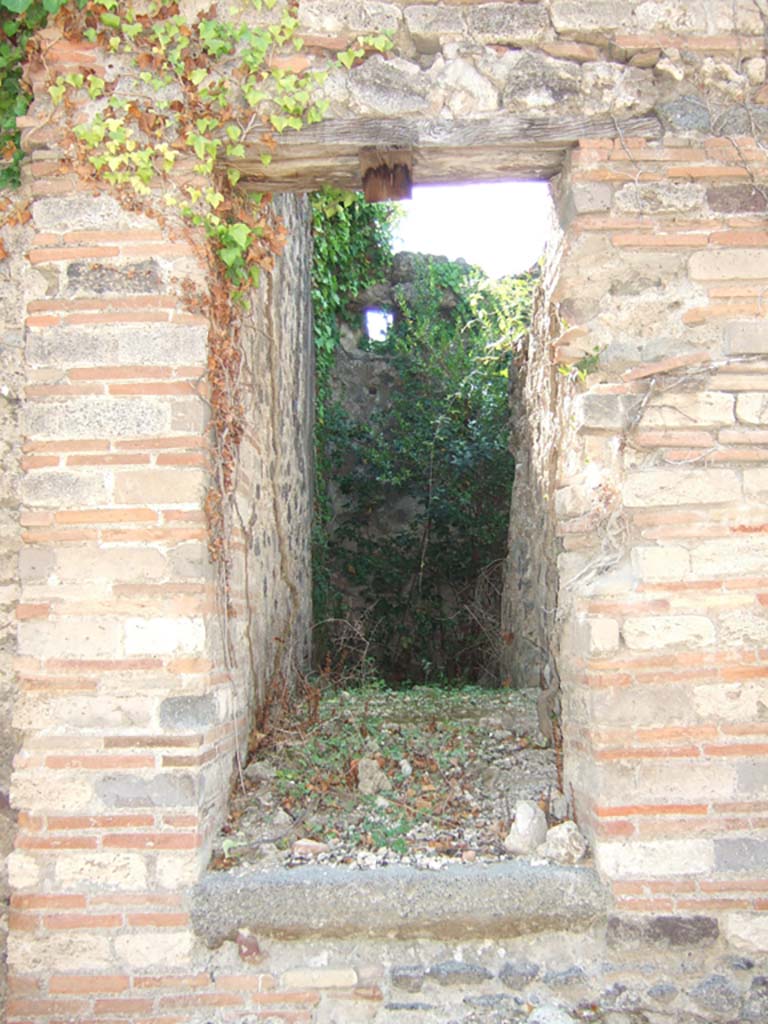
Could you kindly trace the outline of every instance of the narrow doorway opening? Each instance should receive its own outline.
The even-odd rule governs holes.
[[[447,859],[488,861],[515,855],[508,843],[518,801],[546,805],[550,824],[567,816],[564,801],[558,794],[555,750],[539,728],[536,690],[517,690],[503,671],[501,605],[505,580],[510,498],[517,454],[510,447],[510,366],[524,358],[531,306],[554,216],[546,183],[508,183],[495,186],[418,188],[409,207],[366,204],[360,196],[329,190],[313,196],[316,377],[316,505],[314,547],[315,662],[293,720],[267,736],[246,768],[247,792],[237,795],[219,853],[220,866],[246,862],[291,865],[309,860],[374,868],[395,862],[427,867]]]

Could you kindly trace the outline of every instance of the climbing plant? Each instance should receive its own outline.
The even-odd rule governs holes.
[[[408,279],[394,287],[394,323],[383,342],[368,342],[371,348],[386,359],[396,379],[389,404],[358,421],[336,410],[327,437],[327,470],[336,476],[344,504],[337,512],[328,550],[331,579],[339,583],[338,591],[366,604],[375,634],[372,649],[381,675],[390,679],[479,678],[488,668],[483,634],[490,624],[480,621],[475,596],[479,581],[504,555],[514,460],[508,449],[507,365],[530,314],[531,276],[491,283],[469,265],[415,256]],[[399,524],[391,518],[392,508],[407,509]]]
[[[392,261],[392,228],[397,215],[394,205],[384,203],[370,204],[359,194],[327,188],[311,196],[313,242],[312,291],[316,364],[315,479],[313,546],[313,603],[316,619],[321,622],[336,611],[331,590],[327,527],[330,517],[328,483],[332,471],[328,461],[332,435],[337,428],[341,412],[331,393],[330,378],[343,321],[353,319],[350,304],[365,289],[384,280]],[[322,658],[324,650],[325,631],[321,628],[316,633],[316,649]]]

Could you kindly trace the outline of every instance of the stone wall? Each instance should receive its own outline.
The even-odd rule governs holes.
[[[15,222],[5,226],[0,234],[2,257],[0,261],[0,864],[0,962],[4,963],[6,942],[9,894],[6,860],[12,849],[15,831],[15,817],[11,809],[9,794],[12,761],[18,745],[18,736],[12,726],[12,716],[16,693],[14,660],[16,652],[16,607],[18,600],[18,551],[20,543],[19,517],[21,466],[21,436],[19,413],[23,380],[22,337],[23,312],[21,279],[24,267],[23,256],[29,235],[23,224]],[[0,973],[0,1017],[5,1013],[5,971]],[[20,197],[4,194],[0,200],[12,212]]]
[[[529,363],[528,394],[563,396],[562,431],[546,405],[532,423],[531,484],[555,515],[542,527],[559,537],[559,590],[552,638],[562,690],[566,789],[611,893],[628,945],[662,937],[704,986],[685,993],[703,1019],[760,1019],[768,942],[766,906],[766,463],[766,159],[759,135],[766,103],[763,18],[752,2],[549,3],[302,4],[308,62],[346,45],[358,30],[394,29],[398,50],[329,77],[330,121],[279,141],[269,173],[244,161],[251,179],[291,184],[358,181],[361,145],[413,146],[416,180],[555,175],[563,239],[540,339]],[[389,1007],[393,965],[435,967],[426,984],[440,1010],[441,961],[482,960],[494,983],[469,994],[494,996],[510,940],[491,950],[463,942],[341,950],[313,940],[274,950],[274,972],[259,961],[259,936],[245,934],[210,955],[189,927],[190,888],[204,870],[211,835],[223,812],[235,749],[243,742],[248,691],[222,651],[218,581],[206,558],[205,498],[210,468],[206,371],[209,320],[188,307],[180,281],[202,286],[208,272],[188,242],[86,185],[62,167],[42,69],[35,105],[25,122],[32,219],[23,284],[25,379],[17,702],[13,718],[21,739],[11,792],[20,827],[9,865],[12,893],[9,1021],[172,1019],[182,1024],[254,1015],[284,1021],[395,1021],[427,1010]],[[234,611],[244,606],[238,590],[268,583],[261,609],[275,608],[275,583],[292,560],[302,588],[302,529],[283,546],[272,530],[305,513],[306,484],[288,486],[281,474],[301,465],[307,435],[302,360],[294,357],[276,378],[278,332],[258,323],[251,334],[256,401],[240,496],[261,483],[253,574],[235,579]],[[308,610],[287,585],[277,603],[292,619],[263,642],[295,635]],[[49,74],[76,69],[83,53],[51,38],[45,52]],[[305,331],[304,294],[286,317],[285,345]],[[556,366],[576,366],[598,347],[599,365],[567,385]],[[274,647],[256,653],[263,687],[275,677]],[[297,281],[305,258],[299,246],[287,255],[286,281]],[[540,954],[549,971],[575,955],[556,947]],[[263,317],[277,298],[277,277],[264,283]],[[301,427],[290,441],[274,427],[277,416]],[[263,551],[280,555],[281,569],[257,562]],[[265,466],[274,452],[287,455],[280,470]]]

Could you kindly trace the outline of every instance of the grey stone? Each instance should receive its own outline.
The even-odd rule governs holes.
[[[154,226],[153,222],[141,216],[128,213],[116,199],[103,193],[97,194],[90,193],[80,195],[73,193],[61,198],[39,198],[30,206],[35,224],[40,231],[56,233],[107,227],[113,230],[137,227]]]
[[[748,992],[745,998],[742,1013],[742,1020],[751,1024],[768,1024],[768,976],[759,975],[753,978]]]
[[[636,396],[586,393],[577,396],[575,407],[575,413],[578,425],[586,429],[605,430],[623,430],[631,419],[632,414],[639,406],[640,398]]]
[[[737,791],[741,794],[748,794],[752,795],[768,793],[768,763],[761,762],[739,764],[737,768]]]
[[[553,0],[550,11],[554,28],[558,34],[581,41],[590,42],[599,42],[605,40],[629,15],[628,6],[619,0]]]
[[[208,873],[195,888],[191,899],[195,931],[211,946],[217,946],[241,927],[249,927],[256,934],[296,937],[388,936],[398,938],[428,935],[439,939],[508,936],[551,930],[580,931],[604,916],[607,891],[592,869],[530,864],[520,859],[471,868],[458,865],[427,873],[403,866],[392,866],[383,871],[346,871],[318,866],[279,871],[242,870]]]
[[[645,943],[671,948],[679,948],[712,945],[719,936],[719,927],[717,919],[702,915],[683,916],[669,915],[644,916],[624,915],[611,915],[608,919],[606,937],[608,948],[631,948]]]
[[[300,31],[326,33],[332,35],[344,34],[345,32],[367,34],[371,32],[374,25],[377,32],[395,32],[400,24],[400,10],[396,5],[374,0],[367,0],[365,6],[353,0],[302,0],[300,8]]]
[[[444,43],[463,38],[466,28],[463,11],[459,6],[448,7],[429,5],[415,5],[404,8],[405,24],[417,49],[424,53],[436,53]]]
[[[425,975],[424,968],[419,965],[405,965],[393,967],[390,973],[390,977],[393,987],[412,993],[419,992],[423,986]]]
[[[515,812],[515,819],[508,834],[503,841],[503,845],[508,852],[515,854],[530,854],[546,840],[547,830],[546,818],[540,807],[533,801],[523,800],[516,803]]]
[[[418,1002],[390,1002],[385,1005],[385,1009],[389,1010],[398,1011],[427,1012],[437,1008],[433,1004]]]
[[[540,972],[540,966],[532,961],[525,958],[505,962],[499,974],[500,980],[506,987],[517,990],[524,987],[538,976]]]
[[[109,807],[173,807],[197,805],[197,782],[196,777],[188,773],[179,774],[167,773],[157,775],[147,779],[127,774],[112,774],[99,779],[95,783],[94,788],[97,796]]]
[[[79,261],[68,264],[66,274],[67,292],[71,294],[102,294],[106,293],[129,294],[157,293],[163,284],[157,263],[153,260],[147,260],[136,263],[125,264],[118,267],[90,262]]]
[[[545,1005],[535,1009],[527,1018],[527,1024],[573,1024],[574,1018],[564,1010],[552,1005]]]
[[[361,758],[358,763],[358,790],[365,795],[370,795],[391,790],[391,782],[386,774],[379,765],[378,761],[372,758]]]
[[[547,831],[546,839],[542,846],[537,850],[538,855],[555,861],[562,864],[575,864],[585,856],[588,846],[587,842],[574,821],[566,821],[561,824],[554,826]]]
[[[744,104],[737,104],[720,113],[713,122],[712,129],[714,134],[726,136],[739,135],[749,135],[755,137],[760,137],[768,131],[768,111],[758,106],[751,105],[748,110]]]
[[[202,365],[207,357],[207,331],[205,327],[153,324],[137,329],[135,325],[100,325],[96,327],[80,326],[29,330],[27,340],[27,359],[31,364],[44,366],[81,365],[85,362],[97,364]]]
[[[712,185],[707,188],[706,195],[708,205],[714,212],[735,213],[763,212],[768,206],[768,202],[764,187],[747,184],[736,184],[732,185]]]
[[[649,998],[656,1002],[666,1005],[676,998],[679,993],[678,988],[672,983],[665,981],[661,981],[649,988],[647,994]]]
[[[768,354],[768,324],[763,320],[749,320],[745,321],[730,321],[725,324],[725,349],[728,354],[735,355],[749,355]]]
[[[580,214],[600,212],[606,212],[610,210],[613,198],[613,188],[606,183],[586,182],[576,184],[570,189],[569,198],[575,213]]]
[[[353,68],[348,77],[350,97],[362,113],[392,116],[417,113],[428,113],[430,106],[430,82],[422,73],[418,65],[399,58],[386,60],[380,55],[375,55],[359,66]]]
[[[758,875],[768,863],[768,841],[749,837],[714,839],[715,861],[715,870],[730,872],[754,872]]]
[[[169,412],[166,403],[155,402],[150,399],[131,397],[118,399],[96,396],[87,397],[58,402],[50,402],[34,404],[25,410],[26,431],[37,438],[58,438],[95,437],[106,438],[150,436],[167,432]]]
[[[430,968],[427,973],[429,979],[436,982],[442,986],[457,986],[474,984],[494,977],[490,971],[481,965],[468,963],[461,961],[446,961]]]
[[[88,507],[107,505],[109,500],[103,476],[95,473],[82,473],[51,470],[24,477],[21,491],[23,500],[31,506],[60,508],[68,506],[73,507],[81,506]]]
[[[503,108],[528,113],[534,110],[549,110],[557,107],[561,109],[568,100],[579,95],[581,88],[581,76],[579,67],[570,63],[520,51],[521,55],[510,63],[501,97]]]
[[[202,730],[218,722],[218,710],[216,698],[212,693],[199,696],[177,696],[164,699],[160,705],[160,723],[163,728],[175,730]]]
[[[696,183],[664,182],[639,182],[625,184],[617,191],[614,201],[616,211],[630,213],[655,213],[660,212],[693,213],[703,210],[705,203],[705,186]]]
[[[587,978],[583,969],[575,964],[565,969],[547,973],[543,980],[545,984],[557,988],[569,987],[574,985],[583,983]]]
[[[47,549],[39,547],[24,547],[19,554],[19,575],[22,581],[29,582],[38,582],[46,579],[52,573],[55,563],[55,557],[53,552]]]
[[[466,10],[467,27],[470,38],[484,44],[498,44],[512,46],[523,46],[540,41],[548,32],[550,25],[545,7],[541,4],[488,3],[475,6],[469,6]]]
[[[506,1006],[512,1001],[512,997],[501,993],[491,993],[479,995],[469,995],[464,997],[463,1003],[470,1006],[481,1009],[486,1008],[497,1008]]]
[[[690,995],[697,1006],[704,1010],[715,1013],[731,1015],[739,1009],[741,1002],[740,993],[731,980],[723,975],[710,975],[691,990]]]
[[[707,132],[711,129],[711,122],[709,108],[702,100],[695,96],[684,96],[668,102],[660,104],[657,111],[662,122],[667,129],[674,132],[694,131]]]

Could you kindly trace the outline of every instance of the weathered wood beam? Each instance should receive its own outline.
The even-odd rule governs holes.
[[[265,168],[255,150],[236,164],[245,178],[259,187],[279,191],[307,191],[325,184],[361,189],[360,153],[367,149],[405,149],[413,152],[413,183],[437,183],[451,181],[490,181],[514,178],[552,178],[561,168],[565,153],[584,138],[640,137],[651,140],[662,136],[662,126],[655,116],[620,119],[604,116],[589,118],[526,118],[500,113],[491,117],[460,121],[370,118],[327,121],[278,136],[271,164]]]

